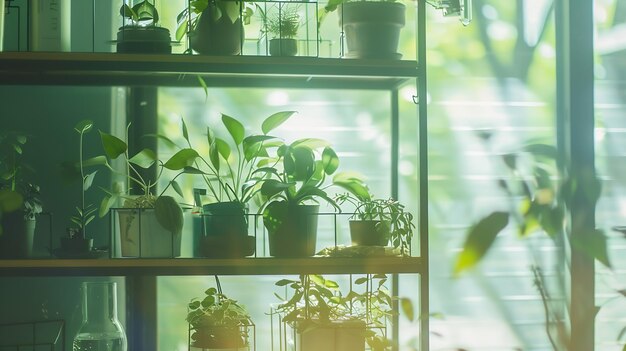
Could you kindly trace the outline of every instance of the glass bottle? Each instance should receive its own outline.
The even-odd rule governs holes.
[[[117,318],[117,287],[115,282],[83,282],[81,287],[82,299],[82,324],[74,338],[72,351],[127,351],[127,344],[125,332]]]

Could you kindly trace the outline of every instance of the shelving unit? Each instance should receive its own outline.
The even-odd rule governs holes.
[[[374,258],[337,258],[314,257],[293,259],[269,258],[218,259],[196,258],[150,259],[66,259],[0,260],[0,276],[112,276],[145,275],[182,276],[199,275],[277,275],[300,274],[344,274],[409,273],[421,273],[423,268],[423,259],[418,257],[402,258],[398,257]]]
[[[140,89],[152,89],[160,86],[199,87],[198,76],[202,77],[209,87],[247,87],[315,89],[344,89],[377,90],[391,94],[389,118],[391,126],[391,196],[398,198],[399,134],[399,89],[408,84],[416,84],[417,92],[416,101],[426,101],[425,40],[425,2],[418,2],[418,60],[374,60],[291,57],[238,56],[218,57],[187,55],[152,55],[101,53],[50,53],[34,52],[0,53],[0,85],[84,86],[123,86]],[[0,277],[125,276],[131,289],[127,297],[142,320],[147,321],[157,313],[150,308],[155,298],[155,276],[239,275],[334,274],[388,273],[394,275],[407,273],[420,275],[420,289],[414,293],[419,297],[417,316],[428,315],[428,214],[426,104],[420,104],[418,108],[419,118],[418,152],[419,164],[419,211],[415,241],[420,243],[417,257],[330,258],[318,257],[297,259],[257,258],[233,259],[179,258],[173,259],[56,259],[0,260]],[[146,321],[146,325],[132,325],[127,329],[139,340],[132,344],[136,348],[150,350],[155,344],[157,330],[150,330],[154,325]],[[420,351],[428,351],[429,324],[427,318],[420,320]],[[398,284],[396,278],[391,290],[397,292]],[[391,336],[398,339],[398,331],[396,327]],[[156,116],[139,116],[148,119]]]

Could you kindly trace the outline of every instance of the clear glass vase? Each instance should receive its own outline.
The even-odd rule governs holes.
[[[73,340],[73,351],[127,351],[127,345],[126,336],[123,328],[118,320],[117,313],[117,287],[115,282],[84,282],[81,287],[82,299],[82,324]]]

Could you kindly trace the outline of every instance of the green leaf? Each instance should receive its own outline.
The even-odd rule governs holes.
[[[191,166],[184,167],[183,172],[183,173],[190,174],[202,174],[206,175],[207,173],[201,170]]]
[[[85,160],[83,162],[83,167],[88,167],[104,165],[108,164],[107,159],[105,156],[101,155],[100,156],[96,156]]]
[[[8,189],[0,189],[0,214],[3,212],[11,212],[21,209],[24,201],[23,196],[19,193],[15,191]]]
[[[299,147],[306,147],[312,149],[316,149],[326,147],[331,145],[326,141],[322,139],[312,138],[303,138],[305,139],[300,139],[293,142],[291,145],[292,148]]]
[[[155,152],[147,148],[142,150],[127,161],[134,164],[142,168],[146,169],[152,166],[156,162],[157,158]]]
[[[99,217],[101,218],[105,216],[110,210],[111,208],[116,202],[119,197],[116,195],[112,195],[108,196],[105,196],[102,200],[99,209]]]
[[[146,134],[141,137],[145,137],[156,138],[162,140],[164,143],[165,141],[166,146],[173,149],[177,149],[179,148],[178,145],[169,138],[163,135],[157,134]]]
[[[110,134],[99,131],[101,139],[102,144],[106,154],[110,159],[115,159],[127,151],[127,144],[122,140]]]
[[[366,283],[369,280],[365,277],[363,277],[356,279],[354,282],[354,284],[359,285]]]
[[[494,212],[489,215],[470,228],[461,252],[458,257],[454,269],[454,275],[457,276],[463,271],[474,267],[485,255],[495,240],[496,236],[508,225],[509,217],[509,213],[505,212]]]
[[[177,41],[181,41],[186,33],[187,33],[188,22],[188,18],[185,18],[181,23],[179,20],[179,24],[176,31],[175,36]]]
[[[168,169],[173,170],[180,170],[193,165],[195,159],[200,156],[194,149],[186,148],[179,151],[170,158],[163,166]]]
[[[215,138],[215,142],[214,144],[217,150],[222,157],[226,160],[228,160],[231,154],[231,149],[228,143],[222,139],[220,138]]]
[[[586,254],[590,257],[596,259],[610,269],[612,267],[608,255],[607,239],[602,230],[595,229],[595,230],[585,233],[579,233],[573,234],[571,239],[573,248],[581,252]]]
[[[96,175],[97,171],[95,171],[86,175],[85,176],[83,182],[83,191],[84,191],[88,190],[91,186]]]
[[[183,227],[183,213],[181,208],[173,197],[169,196],[159,196],[155,203],[155,213],[157,220],[161,226],[173,234],[177,234],[181,232]]]
[[[310,280],[316,284],[322,286],[324,286],[325,282],[325,279],[320,275],[309,275]]]
[[[322,160],[325,173],[329,175],[335,172],[339,166],[339,159],[337,155],[333,149],[329,147],[325,147],[322,154]]]
[[[273,114],[265,119],[262,123],[262,127],[261,127],[263,134],[267,134],[271,131],[279,126],[291,117],[297,111],[282,111]]]
[[[296,148],[292,148],[288,154],[284,157],[284,166],[285,172],[289,174],[297,181],[307,181],[315,171],[315,156],[312,150],[306,147],[298,147]]]
[[[294,283],[295,281],[287,279],[281,279],[274,284],[277,286],[285,286]]]
[[[277,194],[282,192],[291,187],[295,185],[295,183],[284,183],[274,179],[269,179],[264,181],[261,187],[261,194],[266,197],[270,198]]]
[[[558,152],[555,146],[544,144],[528,144],[523,149],[527,152],[531,153],[535,156],[540,156],[556,160],[558,156]]]
[[[227,129],[236,145],[240,145],[243,141],[245,132],[244,126],[238,121],[236,119],[225,114],[222,114],[222,121],[224,125]]]
[[[414,321],[414,308],[411,299],[407,298],[400,298],[400,306],[402,311],[409,321]]]
[[[184,195],[182,189],[179,184],[176,180],[171,180],[170,183],[172,187],[178,195],[182,198],[184,197]]]
[[[86,133],[91,130],[93,126],[93,122],[90,120],[83,120],[79,122],[78,122],[74,128],[79,134],[83,134]]]
[[[184,139],[189,143],[189,139],[188,130],[185,122],[184,119],[181,118],[182,126],[182,131]]]

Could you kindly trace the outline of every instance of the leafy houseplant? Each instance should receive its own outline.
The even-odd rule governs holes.
[[[316,247],[317,227],[319,208],[318,199],[323,200],[339,210],[333,199],[328,196],[325,190],[330,185],[326,185],[326,177],[334,173],[339,165],[339,159],[334,151],[325,140],[306,138],[297,140],[288,145],[281,145],[277,151],[277,157],[270,166],[261,169],[273,177],[264,181],[261,187],[261,193],[265,200],[262,210],[264,224],[268,231],[270,255],[277,257],[301,257],[314,255]]]
[[[269,44],[270,55],[275,56],[293,56],[297,55],[297,42],[296,38],[300,25],[299,7],[295,6],[289,7],[279,5],[278,12],[268,15],[259,9],[264,24],[263,35],[270,35]]]
[[[120,9],[120,14],[124,19],[130,21],[119,28],[117,35],[117,52],[122,53],[171,53],[170,36],[169,30],[165,28],[157,26],[159,19],[159,15],[157,10],[153,3],[148,0],[142,0],[131,6],[125,2]]]
[[[107,194],[102,200],[99,213],[100,217],[106,215],[112,207],[120,200],[124,200],[123,209],[118,211],[121,232],[122,256],[159,257],[171,257],[180,255],[180,246],[183,223],[183,213],[181,207],[172,196],[164,195],[165,191],[171,186],[182,198],[182,193],[176,181],[177,177],[184,173],[194,171],[185,167],[191,164],[197,155],[195,151],[186,149],[177,153],[164,163],[158,159],[155,152],[149,149],[144,149],[131,157],[128,152],[128,145],[122,140],[110,134],[100,131],[101,142],[107,157],[112,160],[116,159],[122,156],[126,166],[126,170],[121,172],[113,168],[106,159],[103,163],[113,174],[124,174],[127,178],[127,187],[125,192],[105,190]],[[180,171],[157,196],[152,193],[165,168]],[[147,169],[157,164],[157,180],[147,180],[142,177],[139,169]],[[131,190],[131,184],[137,185],[142,193],[138,196],[130,196]]]
[[[386,199],[374,198],[368,192],[367,196],[345,193],[337,196],[336,200],[338,204],[342,204],[346,202],[351,203],[355,208],[355,212],[350,218],[350,229],[353,245],[374,245],[385,246],[390,240],[394,248],[399,248],[402,255],[408,255],[410,251],[411,240],[415,226],[412,214],[404,211],[404,205],[393,199]]]
[[[190,42],[190,50],[192,49],[200,54],[211,55],[240,55],[244,34],[243,23],[247,24],[252,13],[252,8],[245,6],[244,1],[222,0],[192,0],[189,7],[180,12],[177,18],[178,26],[176,38],[179,42],[186,34]]]
[[[341,291],[337,282],[327,279],[320,275],[300,275],[298,280],[282,279],[275,283],[276,286],[285,287],[292,291],[284,298],[278,296],[283,301],[273,312],[281,315],[283,322],[291,325],[297,335],[297,348],[303,351],[312,350],[346,350],[351,351],[364,350],[366,342],[374,351],[386,350],[391,344],[384,334],[387,320],[393,316],[392,304],[394,299],[385,288],[387,277],[381,274],[358,277],[351,283],[349,292],[344,295]],[[407,299],[399,299],[403,310],[409,319],[413,318],[411,301]],[[356,291],[355,286],[363,287]]]
[[[252,324],[251,318],[245,308],[236,301],[226,296],[222,291],[216,275],[217,289],[212,287],[206,290],[204,298],[198,299],[193,299],[188,305],[188,310],[186,319],[189,324],[190,336],[189,344],[192,350],[196,348],[204,350],[248,350],[250,345],[249,338],[249,328]]]
[[[268,134],[294,115],[295,111],[280,111],[269,116],[261,123],[262,134],[247,134],[242,123],[230,116],[222,113],[221,122],[231,138],[230,142],[216,136],[215,130],[207,126],[208,155],[204,156],[195,151],[198,156],[194,163],[198,174],[205,182],[211,202],[202,206],[205,232],[200,243],[205,256],[245,256],[254,253],[254,237],[247,235],[248,223],[246,214],[249,202],[259,192],[263,180],[266,176],[265,170],[257,165],[269,157],[269,150],[283,144],[279,139]],[[182,131],[188,150],[195,150],[190,140],[185,122],[182,120]]]
[[[18,133],[1,133],[0,138],[0,257],[11,257],[20,258],[32,256],[33,240],[36,223],[36,215],[42,212],[41,201],[39,197],[39,187],[27,181],[24,177],[24,173],[28,169],[23,163],[23,147],[27,141],[27,137]]]

